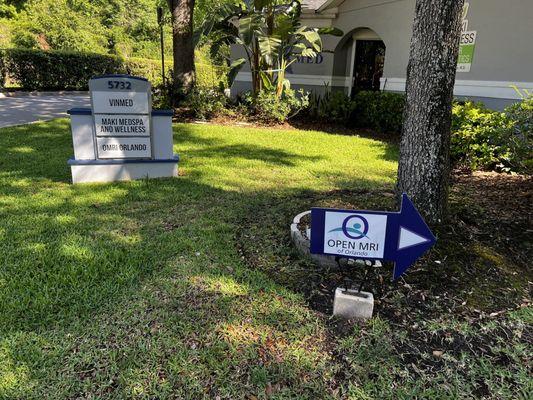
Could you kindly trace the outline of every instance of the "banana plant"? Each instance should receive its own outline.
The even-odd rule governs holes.
[[[246,58],[240,58],[233,61],[230,66],[229,81],[231,85],[237,74],[248,61],[252,77],[252,93],[257,94],[261,89],[275,90],[277,96],[281,97],[285,89],[290,87],[290,82],[285,76],[287,68],[301,56],[313,57],[322,51],[322,41],[319,33],[342,34],[339,30],[330,29],[321,31],[315,28],[309,28],[300,24],[301,6],[299,1],[295,0],[288,3],[283,0],[246,0],[241,3],[222,6],[211,18],[205,21],[198,34],[206,35],[212,32],[216,33],[216,38],[212,44],[211,51],[216,53],[222,44],[240,44],[246,53]]]

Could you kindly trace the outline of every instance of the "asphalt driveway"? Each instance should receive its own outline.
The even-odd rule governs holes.
[[[31,95],[0,98],[0,128],[5,127],[48,120],[65,116],[68,109],[75,107],[90,107],[90,100],[88,94],[66,94],[56,93],[58,94],[36,95]]]

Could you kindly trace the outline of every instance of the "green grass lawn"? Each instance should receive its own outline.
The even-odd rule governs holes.
[[[363,207],[394,208],[391,193],[395,179],[398,151],[394,145],[365,138],[304,131],[183,124],[175,126],[175,151],[181,155],[180,178],[104,184],[71,185],[67,160],[72,153],[68,120],[55,121],[0,130],[0,388],[0,398],[18,399],[175,398],[353,398],[478,398],[486,391],[495,398],[527,398],[533,391],[528,363],[532,352],[524,338],[531,335],[532,312],[528,307],[507,313],[505,319],[469,322],[450,313],[421,315],[418,326],[409,330],[384,312],[368,323],[339,329],[335,320],[309,306],[308,297],[297,285],[306,285],[305,275],[321,274],[311,264],[296,257],[288,242],[288,225],[294,215],[314,205],[350,204]],[[412,359],[405,360],[402,354],[411,352],[419,337],[437,337],[459,331],[462,338],[492,337],[481,356],[464,346],[432,363],[431,342]],[[507,264],[509,287],[523,297],[522,287],[511,278],[516,267]],[[438,247],[433,256],[446,261],[448,247]],[[487,260],[496,266],[499,255],[490,253]],[[394,292],[398,306],[402,308],[402,292]],[[422,268],[413,273],[414,279],[432,268]]]

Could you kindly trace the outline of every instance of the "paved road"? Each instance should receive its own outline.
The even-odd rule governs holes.
[[[48,120],[60,117],[67,116],[66,111],[73,107],[90,107],[90,102],[88,94],[56,94],[52,95],[32,96],[10,97],[0,98],[0,127],[4,127]]]

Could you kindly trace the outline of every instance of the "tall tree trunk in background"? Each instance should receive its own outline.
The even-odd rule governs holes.
[[[460,37],[460,18],[464,0],[417,0],[410,50],[410,56],[407,71],[405,116],[400,149],[397,190],[408,194],[428,223],[433,224],[441,222],[446,215],[450,167],[449,151],[450,147],[451,111]]]
[[[167,0],[172,16],[173,48],[173,60],[174,82],[175,94],[182,90],[187,93],[191,90],[195,82],[194,48],[193,33],[193,15],[195,0]]]

